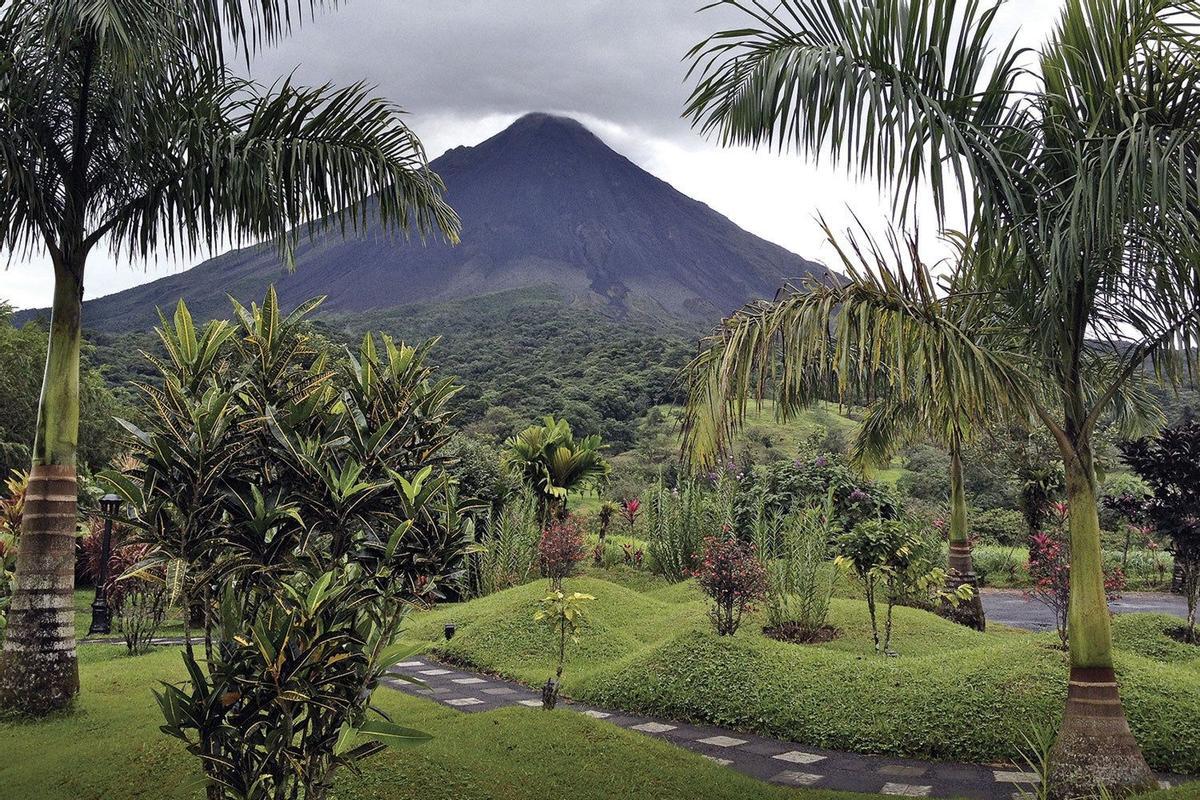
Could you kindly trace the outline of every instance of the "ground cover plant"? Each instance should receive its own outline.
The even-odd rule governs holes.
[[[869,617],[863,601],[833,598],[828,619],[842,634],[828,643],[799,646],[764,637],[765,610],[749,616],[734,636],[718,636],[709,624],[707,600],[695,582],[635,584],[614,571],[592,571],[571,580],[571,589],[603,598],[590,615],[588,633],[573,650],[561,690],[568,696],[610,707],[731,726],[834,749],[985,763],[1017,759],[1016,748],[1032,721],[1057,722],[1066,690],[1067,665],[1054,634],[1030,634],[1001,630],[979,633],[916,608],[895,608],[895,658],[876,658]],[[1155,768],[1200,772],[1200,723],[1192,712],[1200,701],[1200,664],[1159,649],[1172,641],[1161,633],[1164,617],[1134,614],[1118,616],[1118,670],[1126,690],[1131,724]],[[412,619],[406,636],[426,643],[445,658],[537,686],[555,669],[551,633],[531,620],[545,587],[537,581],[477,600],[424,612]],[[445,643],[441,629],[448,620],[457,624],[456,637]]]
[[[522,707],[472,715],[389,690],[376,696],[378,707],[391,716],[407,720],[433,737],[418,747],[384,751],[363,762],[361,773],[343,772],[334,783],[333,800],[518,800],[530,797],[570,796],[579,800],[603,800],[623,796],[686,800],[699,797],[727,800],[853,800],[863,795],[815,790],[798,792],[757,781],[666,743],[568,711],[548,713]],[[77,714],[52,717],[39,723],[0,721],[0,742],[4,742],[5,758],[0,763],[0,778],[6,800],[127,800],[150,797],[174,800],[195,800],[203,795],[195,762],[181,744],[158,733],[161,720],[150,692],[160,681],[177,682],[186,676],[176,648],[163,649],[135,659],[124,658],[120,647],[85,645],[80,650],[82,692]]]

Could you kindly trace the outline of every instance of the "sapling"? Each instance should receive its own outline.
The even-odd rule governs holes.
[[[593,595],[576,592],[566,595],[561,588],[556,588],[540,601],[538,610],[534,616],[535,622],[542,622],[550,626],[557,637],[557,659],[555,675],[547,681],[542,690],[542,701],[544,710],[553,710],[557,702],[564,668],[567,641],[578,642],[580,629],[586,623],[585,604],[596,599]]]

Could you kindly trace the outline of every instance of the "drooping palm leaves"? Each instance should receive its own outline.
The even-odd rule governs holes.
[[[1029,395],[1037,415],[1055,437],[1064,461],[1071,512],[1071,692],[1052,760],[1052,789],[1063,792],[1093,790],[1097,774],[1117,793],[1148,785],[1151,778],[1121,713],[1097,714],[1097,697],[1119,712],[1102,578],[1091,439],[1098,422],[1147,359],[1162,378],[1176,382],[1188,373],[1187,356],[1200,343],[1199,186],[1196,175],[1200,114],[1200,51],[1195,0],[1067,0],[1055,29],[1036,53],[1022,53],[1009,41],[992,41],[998,4],[972,0],[786,0],[769,4],[728,0],[717,4],[744,11],[746,26],[716,34],[691,51],[697,84],[687,111],[697,126],[729,143],[763,145],[825,156],[895,189],[897,208],[905,213],[917,187],[928,187],[940,216],[954,199],[962,199],[969,261],[957,285],[989,306],[987,314],[1053,388],[1048,396]],[[744,338],[780,328],[769,321],[777,312],[759,308],[746,314],[761,321],[727,333],[731,352],[750,357]],[[710,382],[695,400],[749,388],[730,366],[698,370]],[[811,299],[783,298],[775,305],[798,318],[830,297],[824,289]],[[850,286],[839,290],[848,318],[857,315],[854,295],[878,283],[852,276]],[[781,334],[785,359],[801,350]],[[873,316],[890,322],[892,312],[882,307]]]

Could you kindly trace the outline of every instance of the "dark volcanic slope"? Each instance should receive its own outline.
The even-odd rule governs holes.
[[[273,249],[260,247],[231,252],[189,270],[85,304],[85,324],[92,329],[116,330],[142,327],[154,319],[154,308],[170,306],[182,295],[199,317],[228,314],[227,292],[245,301],[261,296],[267,284],[275,281],[285,307],[313,295],[328,294],[325,311],[352,312],[455,299],[522,287],[553,285],[572,301],[654,316],[715,318],[754,297],[770,296],[784,281],[826,269],[747,232],[707,206],[684,195],[615,152],[575,120],[532,113],[478,146],[454,148],[432,163],[446,183],[448,199],[463,219],[462,243],[456,247],[367,234],[347,241],[332,233],[300,248],[295,274],[285,274]]]

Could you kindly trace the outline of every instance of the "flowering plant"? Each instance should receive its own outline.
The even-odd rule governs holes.
[[[745,613],[753,609],[753,604],[765,596],[767,584],[766,571],[753,544],[740,542],[727,536],[705,538],[701,564],[693,574],[706,594],[713,600],[714,605],[710,612],[710,616],[719,635],[731,635],[736,632]]]

